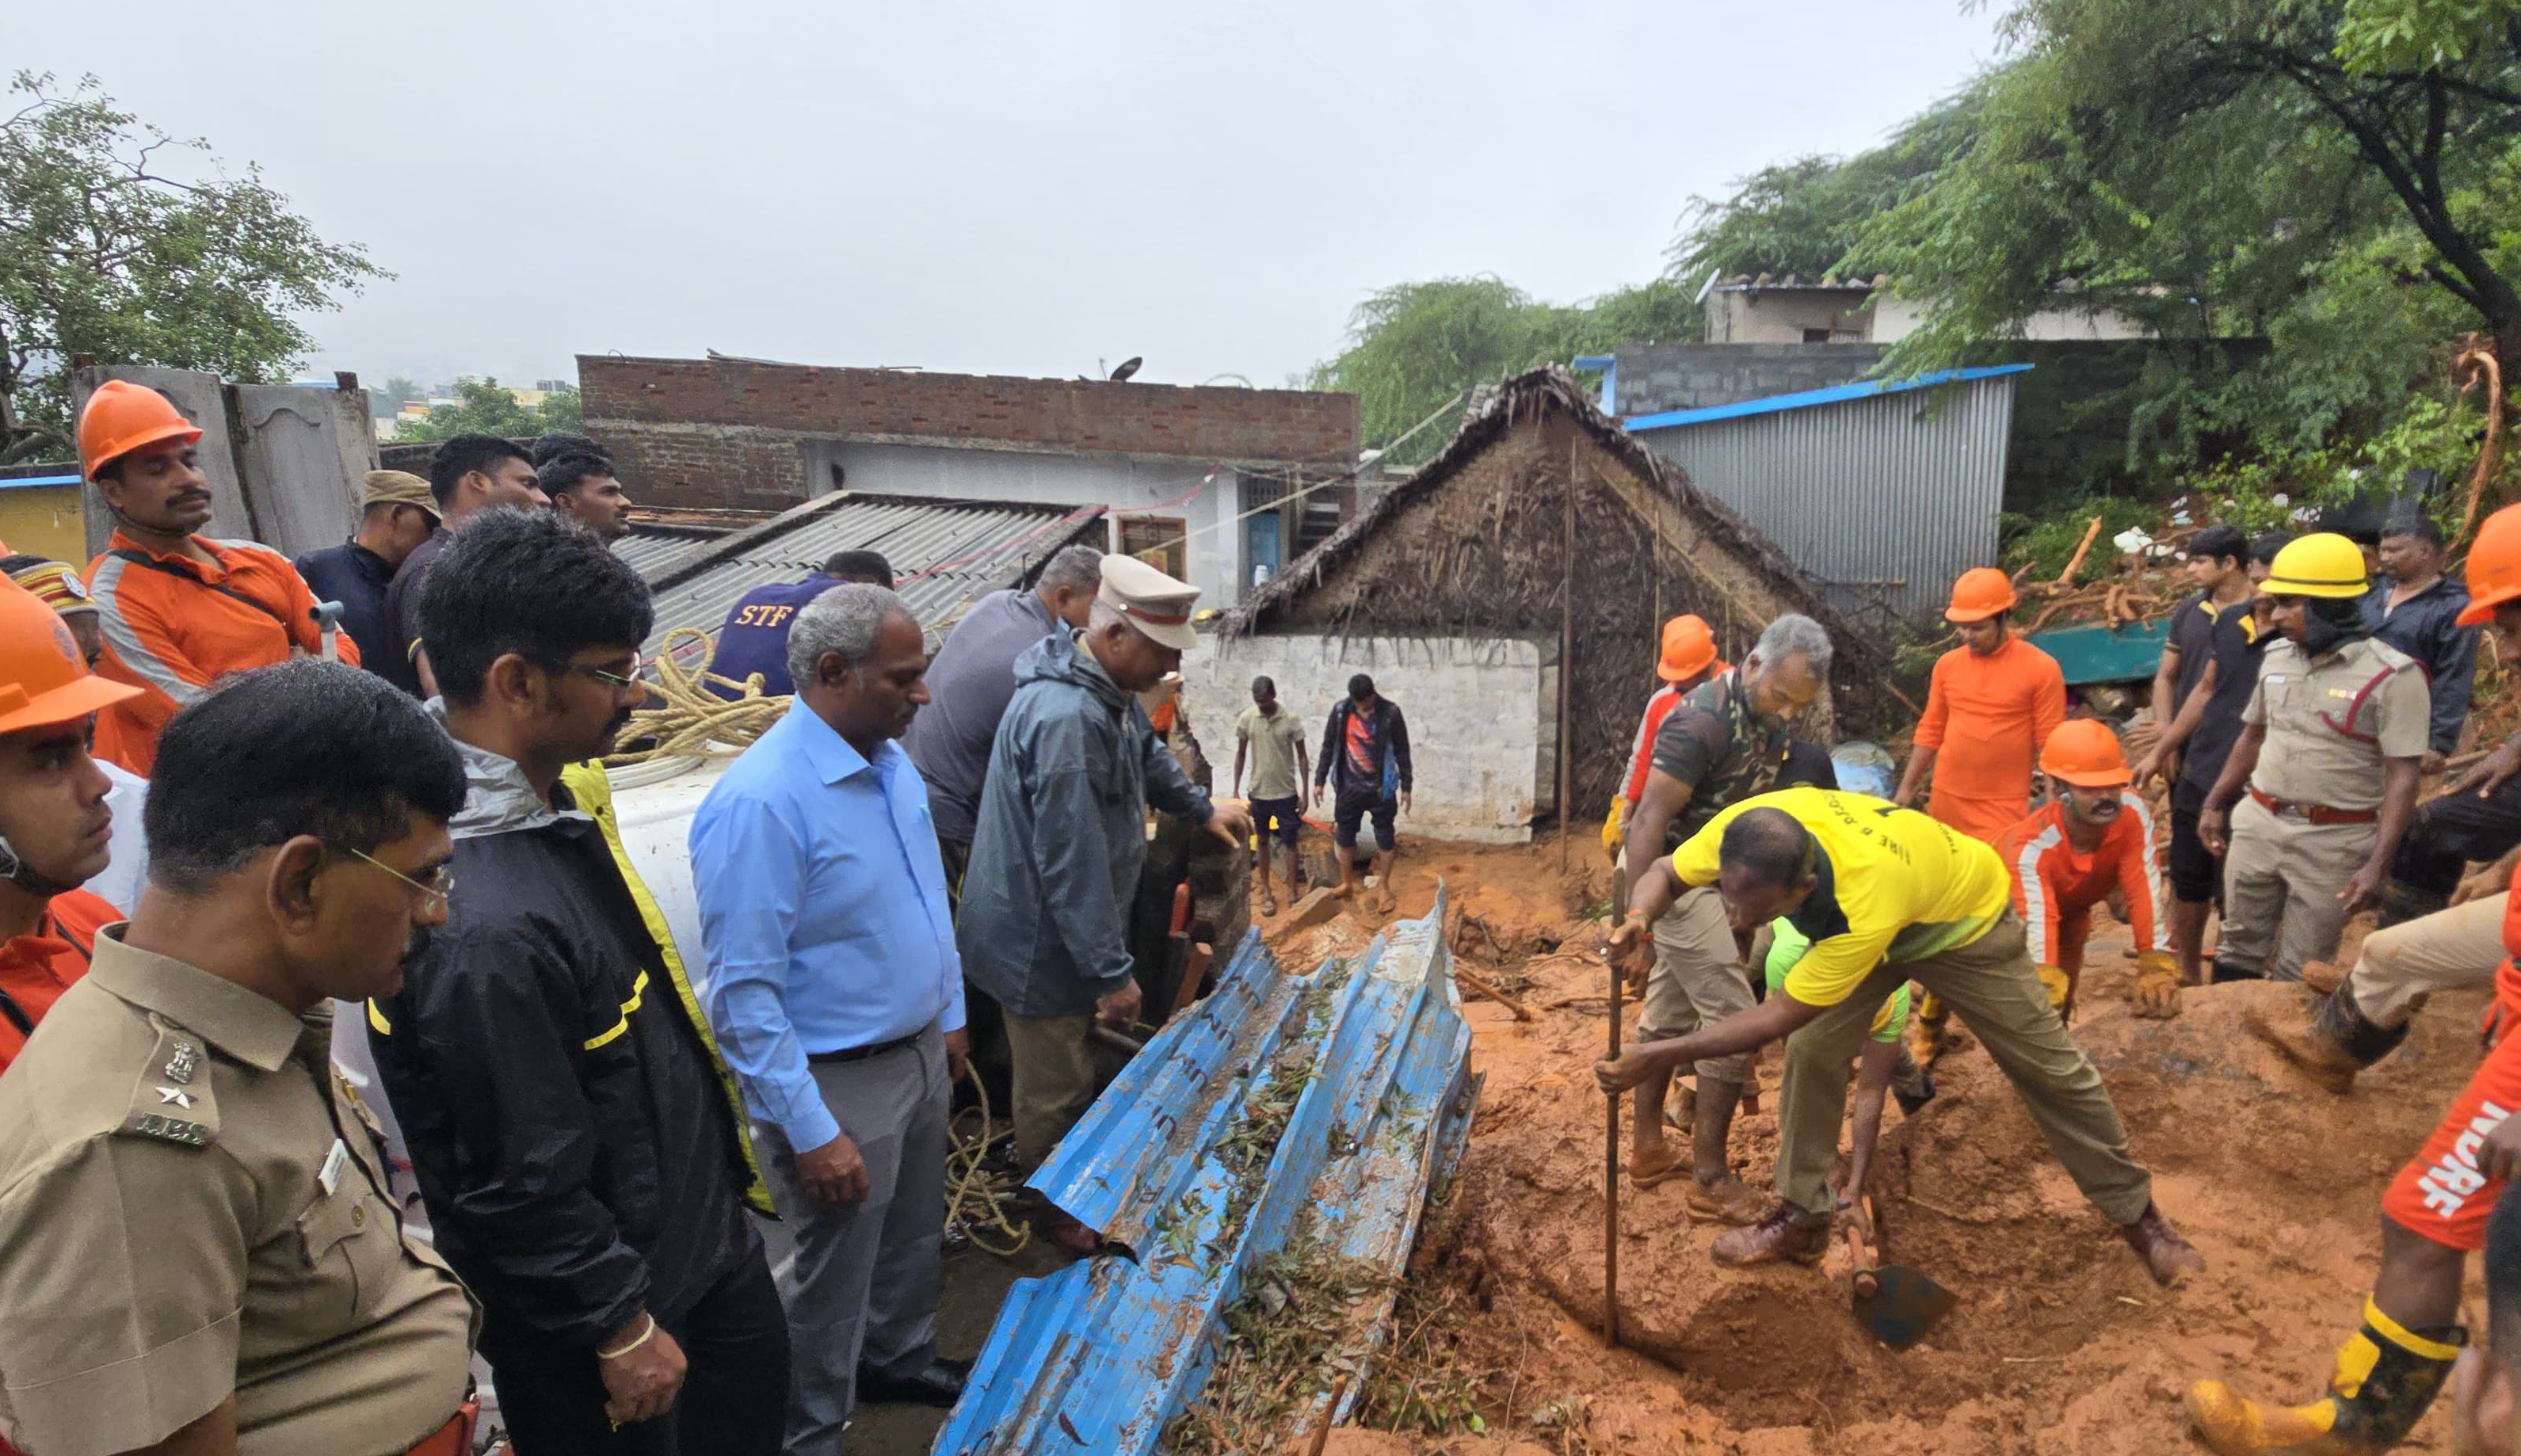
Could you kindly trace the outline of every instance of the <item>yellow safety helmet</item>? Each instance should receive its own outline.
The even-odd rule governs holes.
[[[2328,598],[2357,598],[2369,590],[2361,549],[2346,536],[2326,531],[2302,535],[2280,549],[2269,566],[2269,574],[2260,589],[2270,595]]]

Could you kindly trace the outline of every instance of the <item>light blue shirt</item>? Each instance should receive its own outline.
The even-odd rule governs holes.
[[[963,978],[947,905],[945,878],[924,783],[899,745],[887,741],[870,763],[800,698],[787,714],[730,766],[696,812],[688,838],[708,968],[705,992],[710,1023],[754,1115],[779,1127],[798,1152],[821,1147],[844,1131],[824,1103],[808,1070],[806,1056],[872,1045],[914,1034],[936,1020],[948,1032],[964,1026]]]

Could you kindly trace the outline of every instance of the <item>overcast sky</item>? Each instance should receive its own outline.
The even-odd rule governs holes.
[[[313,321],[320,369],[440,380],[468,371],[514,382],[573,373],[578,352],[697,356],[706,349],[804,362],[1066,376],[1143,353],[1145,380],[1191,384],[1228,373],[1270,387],[1340,346],[1350,309],[1370,290],[1400,280],[1490,272],[1558,302],[1652,277],[1685,204],[1774,159],[1860,150],[1995,56],[1995,16],[1951,0],[1812,0],[1785,11],[1693,0],[1630,4],[1374,3],[679,4],[176,5],[131,0],[103,27],[94,7],[12,5],[0,67],[96,74],[123,105],[173,133],[206,137],[232,166],[252,161],[333,240],[358,242],[393,275]]]

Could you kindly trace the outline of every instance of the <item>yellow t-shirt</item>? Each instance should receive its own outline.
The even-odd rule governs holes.
[[[1804,1005],[1830,1006],[1846,998],[1879,964],[1920,960],[1973,941],[1988,931],[2010,906],[2010,890],[2002,861],[1992,847],[1918,812],[1862,795],[1799,786],[1730,804],[1673,853],[1673,868],[1684,885],[1713,885],[1719,878],[1719,845],[1730,821],[1752,808],[1778,808],[1803,825],[1817,841],[1819,885],[1790,919],[1813,943],[1785,978],[1784,991]]]

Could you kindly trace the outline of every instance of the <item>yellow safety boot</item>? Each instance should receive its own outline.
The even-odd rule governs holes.
[[[2191,1387],[2185,1404],[2198,1436],[2220,1456],[2241,1456],[2245,1453],[2299,1453],[2303,1456],[2361,1456],[2393,1450],[2407,1436],[2449,1377],[2467,1333],[2458,1325],[2413,1331],[2395,1323],[2367,1298],[2362,1328],[2341,1347],[2327,1395],[2310,1404],[2287,1408],[2242,1398],[2221,1381],[2202,1381]]]

